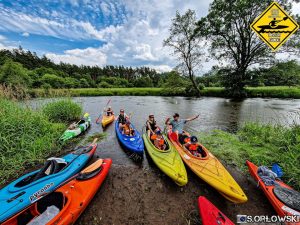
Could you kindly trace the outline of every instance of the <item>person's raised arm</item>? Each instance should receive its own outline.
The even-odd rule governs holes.
[[[170,117],[168,117],[165,122],[165,125],[170,125]]]
[[[199,113],[198,115],[190,118],[186,119],[187,122],[197,119],[199,117]]]

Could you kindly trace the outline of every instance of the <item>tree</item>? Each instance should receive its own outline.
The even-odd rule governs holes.
[[[13,62],[13,61],[9,59],[5,61],[5,63],[1,66],[0,71],[0,83],[3,83],[7,85],[18,86],[22,86],[26,87],[30,86],[32,81],[28,75],[28,71],[19,63]]]
[[[42,86],[44,84],[49,84],[52,86],[50,87],[56,88],[60,88],[64,87],[64,79],[53,74],[46,74],[41,78],[41,82]]]
[[[172,24],[169,30],[171,35],[163,42],[164,46],[170,46],[173,50],[173,54],[177,56],[180,63],[178,66],[183,73],[183,74],[188,76],[192,83],[193,87],[196,91],[200,97],[200,91],[197,84],[195,80],[195,71],[199,68],[201,60],[202,52],[201,50],[200,39],[196,31],[196,15],[194,10],[188,10],[185,14],[181,15],[177,10],[175,18],[172,20]]]
[[[231,72],[226,74],[223,78],[223,83],[233,96],[241,97],[245,94],[244,87],[250,77],[250,73],[247,73],[247,69],[252,65],[258,63],[262,64],[267,61],[269,62],[274,55],[271,50],[264,42],[260,40],[256,33],[254,33],[250,27],[251,23],[270,5],[271,1],[267,0],[214,0],[210,6],[208,15],[200,20],[197,24],[196,32],[206,37],[210,45],[210,51],[215,59],[226,61],[230,65],[226,68]],[[286,9],[289,12],[291,5],[287,3],[287,0],[282,0],[278,3]],[[291,45],[289,49],[294,48],[296,45]]]

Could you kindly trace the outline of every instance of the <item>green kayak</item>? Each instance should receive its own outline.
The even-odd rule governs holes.
[[[60,140],[64,142],[65,141],[69,140],[79,135],[85,131],[90,127],[91,122],[91,118],[87,112],[82,119],[77,123],[76,123],[72,129],[67,129],[60,138]]]
[[[147,150],[147,151],[154,162],[161,171],[162,171],[173,180],[174,180],[177,185],[182,186],[186,185],[188,181],[187,174],[185,167],[180,156],[174,147],[166,137],[167,136],[163,135],[166,145],[166,150],[161,150],[155,147],[151,140],[149,139],[148,135],[144,133],[143,136],[144,143]]]

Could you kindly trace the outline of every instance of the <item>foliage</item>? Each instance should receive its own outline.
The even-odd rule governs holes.
[[[31,80],[29,76],[28,75],[28,71],[19,63],[13,62],[13,61],[9,59],[4,62],[4,63],[0,68],[0,83],[2,83],[6,85],[17,86],[22,86],[27,87],[31,85]]]
[[[234,1],[218,0],[214,0],[210,6],[208,15],[200,20],[196,32],[206,37],[210,46],[210,51],[215,58],[219,60],[226,60],[229,65],[227,68],[228,72],[223,73],[223,84],[230,92],[232,96],[240,97],[245,94],[244,88],[247,82],[250,78],[249,73],[247,73],[249,66],[259,63],[262,64],[267,61],[269,62],[274,55],[267,45],[259,39],[255,33],[250,28],[251,23],[258,17],[260,13],[270,5],[271,1],[267,0],[238,0]],[[289,11],[291,7],[290,3],[287,3],[287,0],[282,0],[278,3],[288,11]],[[285,51],[295,49],[296,46],[291,45]]]
[[[265,125],[254,123],[247,123],[235,134],[231,134],[221,131],[215,131],[211,134],[202,134],[201,139],[206,146],[218,157],[227,161],[227,162],[235,164],[244,169],[245,169],[245,161],[249,160],[258,165],[265,165],[269,166],[276,162],[282,166],[285,174],[284,181],[300,191],[300,171],[299,167],[300,155],[299,149],[300,145],[300,128],[297,124],[289,128],[278,125]]]
[[[197,95],[199,95],[200,91],[195,80],[195,73],[199,67],[200,63],[202,59],[202,47],[200,44],[201,40],[195,31],[196,29],[196,16],[195,11],[189,9],[186,13],[182,15],[177,11],[175,17],[172,21],[172,24],[169,30],[170,34],[168,38],[163,42],[164,46],[172,47],[174,55],[178,56],[177,57],[179,62],[178,68],[182,71],[183,75],[188,76],[194,88]]]
[[[66,100],[62,100],[51,102],[45,105],[42,110],[44,114],[48,117],[50,121],[69,123],[70,122],[79,119],[82,114],[82,107],[78,104],[69,99],[64,99]]]
[[[4,184],[8,178],[15,177],[27,167],[42,161],[46,157],[51,155],[51,153],[59,151],[60,147],[56,144],[55,140],[60,136],[65,127],[63,124],[50,123],[47,118],[40,112],[36,112],[24,106],[21,107],[18,103],[3,99],[0,98],[0,103],[1,107],[0,112],[0,144],[0,184]]]
[[[45,84],[49,84],[51,87],[56,88],[60,88],[64,87],[64,82],[66,81],[62,78],[54,74],[45,74],[41,79],[41,81],[40,79],[42,85]]]

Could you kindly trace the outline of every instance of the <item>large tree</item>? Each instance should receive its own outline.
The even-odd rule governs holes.
[[[199,37],[195,31],[196,27],[196,21],[197,23],[195,11],[189,9],[185,14],[181,15],[177,10],[175,18],[172,20],[172,24],[169,30],[170,34],[168,38],[164,42],[164,46],[168,46],[172,48],[175,56],[177,56],[179,62],[178,69],[184,74],[182,75],[188,76],[192,83],[193,87],[196,91],[200,97],[200,91],[197,84],[195,80],[195,71],[199,68],[201,60],[202,53],[200,44],[201,42]]]
[[[272,51],[257,35],[250,27],[251,23],[271,4],[271,1],[263,0],[214,0],[210,6],[208,15],[200,20],[197,24],[198,26],[196,32],[206,37],[208,42],[210,45],[210,54],[215,58],[227,64],[227,68],[230,72],[223,76],[223,84],[231,93],[235,97],[241,97],[245,95],[244,88],[251,75],[247,71],[250,66],[254,64],[262,64],[271,60],[275,55]],[[288,43],[284,43],[285,47],[280,49],[282,51],[290,51],[296,49],[295,41],[298,38],[296,34],[295,40]],[[280,0],[279,3],[290,14],[291,4],[285,0]]]

